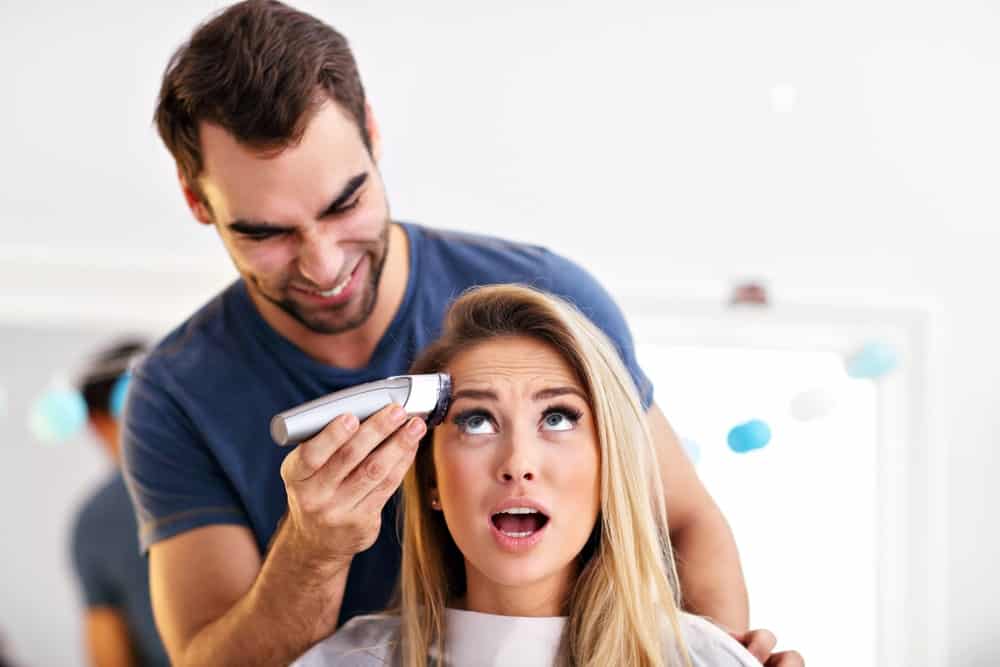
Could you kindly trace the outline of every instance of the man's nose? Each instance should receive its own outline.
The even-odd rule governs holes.
[[[344,255],[335,238],[324,234],[316,229],[312,229],[302,235],[298,260],[299,272],[319,289],[329,289],[335,286],[343,269]]]

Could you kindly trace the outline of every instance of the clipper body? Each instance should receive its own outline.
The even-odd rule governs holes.
[[[286,446],[295,445],[314,436],[339,415],[352,413],[361,421],[392,403],[398,403],[410,415],[424,418],[430,427],[437,425],[447,412],[451,394],[451,379],[446,373],[392,376],[383,380],[362,384],[332,393],[282,412],[273,417],[270,424],[270,432],[277,445]]]

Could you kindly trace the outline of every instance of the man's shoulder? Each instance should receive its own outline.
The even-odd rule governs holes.
[[[417,231],[417,246],[421,261],[427,261],[435,271],[474,272],[488,275],[495,272],[538,269],[539,265],[549,262],[554,254],[545,247],[489,235],[413,225],[407,225],[408,229]]]
[[[574,262],[545,246],[483,234],[441,229],[414,225],[406,225],[415,235],[415,250],[419,255],[418,278],[439,284],[443,281],[450,281],[454,286],[462,288],[485,284],[506,283],[522,283],[547,291],[564,294],[573,291],[575,286],[596,284],[593,278]]]
[[[213,372],[213,367],[225,365],[225,357],[233,351],[239,338],[232,336],[233,319],[231,314],[240,297],[241,281],[237,280],[219,293],[173,329],[145,354],[133,370],[144,379],[161,383],[165,374],[182,375],[187,371],[202,374]]]
[[[412,223],[401,223],[409,231],[415,231],[419,234],[421,243],[436,245],[448,248],[452,247],[487,253],[499,253],[516,252],[532,254],[545,253],[549,251],[542,246],[486,234],[435,227]]]

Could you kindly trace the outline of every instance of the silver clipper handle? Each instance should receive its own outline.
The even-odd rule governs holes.
[[[383,380],[367,383],[332,393],[282,412],[273,417],[270,424],[270,432],[275,442],[282,446],[294,445],[317,434],[338,416],[349,413],[354,415],[361,421],[392,403],[400,404],[408,414],[425,418],[432,427],[445,415],[450,398],[450,377],[444,374],[394,376]]]

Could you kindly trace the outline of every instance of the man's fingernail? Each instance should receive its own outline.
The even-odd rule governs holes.
[[[402,407],[397,405],[392,408],[391,413],[391,417],[394,421],[399,422],[406,418],[406,414]]]
[[[359,422],[356,416],[352,414],[347,414],[343,422],[343,426],[347,431],[352,432],[359,426]]]
[[[407,428],[409,433],[413,436],[418,436],[422,435],[425,430],[424,422],[420,419],[415,419],[410,422]]]

